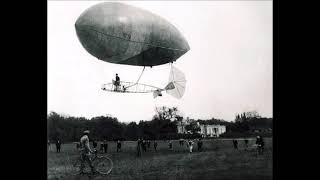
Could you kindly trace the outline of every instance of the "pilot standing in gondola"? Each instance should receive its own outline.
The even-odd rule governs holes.
[[[118,91],[118,87],[120,86],[120,76],[119,78],[118,74],[116,74],[115,83],[115,90]]]

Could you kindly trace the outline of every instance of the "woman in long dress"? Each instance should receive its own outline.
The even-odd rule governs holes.
[[[187,144],[189,148],[189,152],[192,153],[194,141],[193,140],[189,140],[187,143]]]

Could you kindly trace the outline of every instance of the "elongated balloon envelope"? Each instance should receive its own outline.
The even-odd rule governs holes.
[[[108,2],[100,3],[89,8],[80,15],[75,24],[76,33],[80,42],[87,52],[99,59],[111,63],[141,66],[155,66],[175,61],[181,56],[187,52],[190,48],[187,42],[177,28],[164,19],[148,11],[132,6],[120,3]]]

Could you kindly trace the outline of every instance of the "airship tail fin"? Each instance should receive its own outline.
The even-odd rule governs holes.
[[[154,91],[153,92],[153,97],[155,98],[159,96],[162,96],[162,91],[165,91],[172,96],[178,99],[181,99],[184,94],[185,90],[186,82],[185,74],[178,69],[173,66],[171,66],[171,71],[169,77],[169,81],[167,85],[166,85],[164,89],[158,89]]]
[[[166,92],[172,96],[178,99],[181,99],[184,94],[185,90],[186,83],[186,79],[184,73],[178,69],[173,66],[171,66],[171,71],[169,77],[169,82],[165,88]]]

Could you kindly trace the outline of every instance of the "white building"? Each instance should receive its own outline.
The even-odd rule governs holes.
[[[178,134],[183,134],[187,133],[186,128],[185,130],[185,126],[189,123],[178,122],[177,126]]]
[[[204,137],[218,137],[222,134],[226,132],[226,127],[225,125],[213,124],[205,125],[207,124],[201,124],[199,125],[201,130],[200,129],[200,134]]]
[[[185,126],[189,124],[190,122],[190,120],[188,116],[187,118],[182,121],[178,121],[177,124],[177,128],[178,134],[184,134],[188,133],[186,129],[185,130]]]
[[[197,123],[200,128],[200,129],[199,133],[204,137],[218,137],[222,134],[226,132],[226,127],[225,125],[215,124],[200,124],[198,121]],[[178,122],[177,126],[177,130],[179,134],[183,134],[188,133],[186,129],[185,130],[185,126],[189,124],[188,121],[186,122]]]

